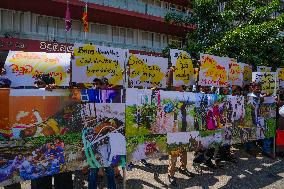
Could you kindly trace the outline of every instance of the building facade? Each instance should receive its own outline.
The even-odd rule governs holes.
[[[169,13],[173,12],[185,16],[190,16],[190,10],[186,8],[188,0],[175,0],[177,1],[166,0],[162,1],[158,0],[88,0],[88,9],[89,33],[84,33],[82,19],[83,10],[86,1],[74,0],[68,0],[69,7],[71,14],[72,24],[72,28],[70,32],[65,32],[65,13],[67,5],[67,0],[0,0],[0,51],[12,50],[35,51],[61,52],[65,49],[70,49],[70,45],[76,42],[83,43],[90,43],[107,46],[126,48],[135,52],[156,53],[161,53],[164,48],[173,43],[181,48],[186,34],[189,30],[195,29],[195,25],[183,26],[179,26],[164,22],[164,17]]]

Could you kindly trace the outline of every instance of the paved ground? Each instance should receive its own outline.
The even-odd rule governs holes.
[[[275,188],[279,189],[284,188],[284,159],[278,158],[274,160],[264,157],[259,157],[257,158],[250,156],[241,150],[236,150],[236,155],[238,158],[238,164],[228,163],[223,162],[224,168],[215,170],[204,167],[202,173],[197,173],[192,167],[190,162],[188,168],[197,174],[194,178],[188,178],[178,173],[176,175],[179,186],[177,187],[170,187],[167,178],[167,159],[165,158],[160,160],[156,159],[149,161],[152,165],[150,169],[138,164],[134,167],[132,171],[127,172],[127,189],[148,189],[171,188],[184,189],[182,188],[211,189],[220,188],[225,189],[227,188],[232,189],[236,188],[236,189]],[[85,182],[81,180],[77,185],[76,189],[83,189]],[[22,184],[22,189],[30,189],[30,184],[28,181]],[[189,161],[192,162],[193,154],[189,152]],[[104,188],[102,184],[99,188]],[[123,188],[120,184],[118,188]]]

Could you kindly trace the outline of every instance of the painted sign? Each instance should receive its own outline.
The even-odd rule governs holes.
[[[7,72],[7,76],[11,81],[11,87],[26,86],[34,86],[34,84],[36,77],[42,74],[48,74],[55,79],[56,85],[61,86],[68,86],[70,81],[70,76],[67,72],[70,66],[71,53],[54,53],[34,52],[10,51],[8,55],[5,63],[5,67]]]
[[[242,65],[237,62],[236,60],[232,59],[231,60],[229,66],[229,81],[231,85],[243,86],[243,69]]]
[[[168,59],[160,57],[149,56],[143,55],[134,54],[130,54],[129,60],[128,61],[129,71],[129,75],[130,85],[133,87],[138,86],[151,88],[150,87],[166,88],[166,75],[168,64]]]
[[[228,76],[229,72],[229,68],[230,58],[223,57],[219,57],[206,54],[201,54],[200,57],[200,64],[199,81],[199,85],[204,86],[206,86],[227,87],[229,84]]]
[[[194,70],[194,69],[191,57],[190,56],[187,52],[176,49],[171,49],[170,52],[172,66],[176,67],[173,75],[173,84],[174,86],[187,85],[194,85],[196,81],[195,79]]]
[[[123,85],[124,79],[125,62],[128,51],[127,49],[123,49],[101,46],[94,45],[88,44],[74,44],[74,59],[72,62],[72,81],[79,83],[93,83],[94,78],[106,78],[109,84],[118,85]]]
[[[259,83],[261,84],[262,92],[265,93],[271,94],[276,92],[277,86],[277,72],[253,72],[252,79],[254,82]]]

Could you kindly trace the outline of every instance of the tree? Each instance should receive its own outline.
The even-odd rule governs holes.
[[[193,31],[189,31],[186,38],[187,39],[186,50],[190,52],[194,58],[199,59],[199,53],[208,53],[220,56],[228,56],[232,58],[236,58],[238,61],[250,64],[254,66],[259,65],[265,65],[275,67],[279,67],[280,65],[284,65],[284,36],[279,33],[284,30],[284,22],[283,3],[279,0],[197,0],[192,1],[192,16],[188,17],[186,21],[182,20],[185,23],[194,23],[198,25],[197,29]],[[167,15],[167,21],[177,21],[177,16],[172,20]],[[223,10],[220,10],[220,5],[223,5]]]

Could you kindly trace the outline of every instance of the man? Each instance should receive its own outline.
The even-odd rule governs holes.
[[[195,175],[189,171],[188,172],[187,165],[187,151],[182,149],[181,149],[177,157],[174,152],[169,152],[169,160],[168,173],[168,177],[169,183],[173,186],[177,186],[177,184],[175,176],[175,170],[178,156],[179,158],[180,156],[180,162],[181,164],[178,170],[179,170],[180,173],[189,177],[194,177]],[[176,91],[183,91],[183,86],[174,87],[171,82],[173,77],[173,74],[175,70],[175,67],[173,66],[171,67],[170,68],[168,74],[168,79],[167,84],[168,82],[168,87],[170,90],[172,89]]]

